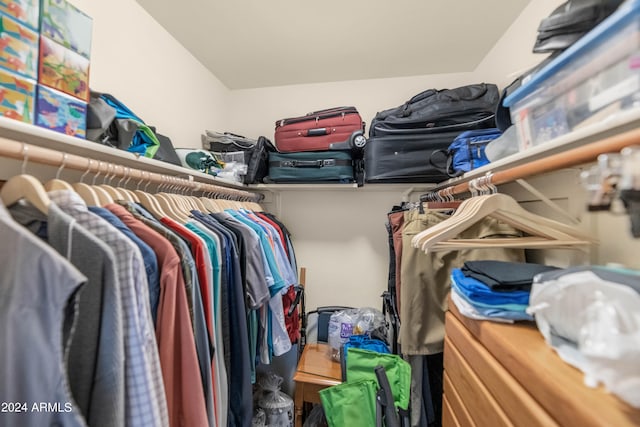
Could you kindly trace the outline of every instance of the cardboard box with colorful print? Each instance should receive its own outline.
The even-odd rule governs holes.
[[[36,82],[32,80],[26,79],[16,74],[4,70],[0,70],[0,114],[5,117],[31,124],[34,123],[35,98],[36,92]]]
[[[54,90],[38,84],[37,102],[36,105],[36,125],[72,136],[86,138],[86,120],[87,104],[63,93]]]
[[[40,57],[38,82],[51,88],[56,89],[75,97],[87,103],[89,95],[89,60],[82,56],[49,39],[41,35]]]
[[[0,0],[0,11],[12,17],[33,30],[37,31],[39,27],[40,0]]]
[[[17,73],[27,78],[36,79],[38,70],[38,41],[39,35],[35,32],[7,15],[0,13],[0,67]]]
[[[43,0],[41,12],[41,25],[40,30],[41,34],[78,53],[86,58],[90,58],[92,34],[92,18],[87,15],[65,0]]]

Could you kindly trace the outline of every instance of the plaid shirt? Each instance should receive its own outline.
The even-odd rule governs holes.
[[[138,248],[113,226],[98,216],[88,211],[86,204],[77,194],[69,191],[55,191],[48,194],[51,200],[83,226],[111,247],[116,257],[118,268],[118,277],[121,288],[123,313],[125,354],[125,417],[127,426],[169,426],[165,393],[150,307],[148,285],[142,257]]]

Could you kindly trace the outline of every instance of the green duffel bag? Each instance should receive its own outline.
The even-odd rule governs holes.
[[[354,171],[353,160],[350,152],[340,151],[324,151],[320,152],[280,153],[269,152],[269,175],[265,178],[264,182],[281,183],[310,183],[325,182],[348,183],[354,182]]]
[[[376,425],[376,395],[378,387],[377,381],[373,380],[365,380],[351,383],[345,383],[330,387],[319,391],[320,397],[329,427],[372,427]]]
[[[408,410],[410,399],[411,373],[411,366],[398,355],[389,354],[385,354],[373,351],[355,348],[348,348],[346,363],[346,380],[348,383],[366,380],[376,380],[375,368],[379,365],[383,367],[388,378],[395,405],[398,409]]]

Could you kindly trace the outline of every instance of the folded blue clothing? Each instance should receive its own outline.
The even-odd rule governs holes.
[[[530,315],[524,311],[516,310],[507,310],[500,308],[494,308],[483,306],[478,306],[474,301],[469,299],[458,286],[455,281],[452,281],[452,292],[454,292],[467,303],[480,315],[490,319],[502,319],[518,321],[523,320],[531,321],[535,319]]]
[[[469,300],[487,304],[521,304],[528,305],[529,301],[529,291],[511,291],[507,292],[503,291],[498,292],[493,291],[480,281],[471,277],[466,277],[459,268],[452,269],[451,278],[453,282],[455,282],[458,287],[459,292]]]
[[[473,305],[479,308],[498,309],[510,311],[523,312],[530,306],[526,304],[510,303],[498,303],[498,304],[491,302],[492,303],[481,302],[474,299]],[[452,287],[457,286],[454,278],[452,276]],[[458,293],[460,290],[458,287]],[[504,293],[501,290],[500,293]]]

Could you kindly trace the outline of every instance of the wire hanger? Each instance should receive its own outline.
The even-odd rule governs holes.
[[[68,157],[68,153],[63,153],[63,157],[60,165],[56,172],[55,178],[52,179],[45,183],[44,187],[47,192],[51,191],[60,190],[74,191],[73,187],[69,183],[65,181],[60,179],[60,175],[66,164]]]
[[[521,207],[516,200],[507,195],[499,193],[477,195],[466,200],[462,203],[451,217],[415,236],[412,240],[412,246],[427,252],[441,250],[453,250],[494,246],[518,248],[569,248],[590,245],[596,242],[593,238],[573,227],[530,212]],[[453,239],[478,222],[487,217],[493,217],[525,233],[529,236],[518,238],[488,239]],[[469,183],[470,189],[474,195],[480,190],[497,190],[490,182],[490,176],[478,181],[474,180]]]
[[[26,174],[26,167],[28,160],[28,146],[23,143],[23,162],[20,175],[14,176],[5,183],[0,191],[0,197],[6,206],[10,206],[22,199],[26,199],[42,213],[48,214],[49,206],[51,202],[43,185],[33,176]]]

